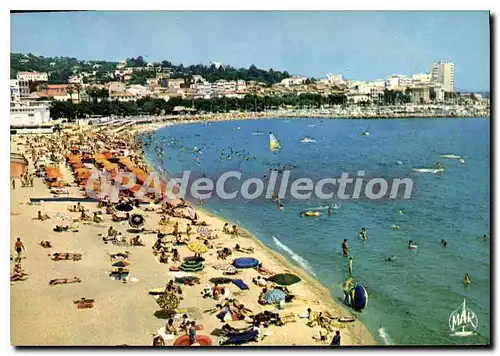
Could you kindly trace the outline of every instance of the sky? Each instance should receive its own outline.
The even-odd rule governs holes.
[[[429,72],[433,62],[441,60],[452,61],[455,65],[455,83],[458,90],[489,91],[490,73],[490,50],[489,13],[484,11],[241,11],[96,11],[90,12],[11,14],[11,52],[20,52],[46,56],[67,56],[85,60],[95,59],[116,61],[141,55],[148,61],[168,60],[175,64],[207,64],[211,61],[247,68],[252,64],[265,69],[271,68],[305,76],[320,78],[328,73],[341,74],[346,78],[354,80],[370,80],[381,79],[393,74],[411,74]]]

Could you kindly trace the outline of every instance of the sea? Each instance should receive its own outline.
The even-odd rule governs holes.
[[[145,150],[149,160],[170,177],[181,177],[184,171],[190,171],[193,177],[215,178],[228,171],[240,171],[243,178],[269,179],[270,170],[288,168],[294,178],[303,177],[315,181],[329,177],[338,178],[344,171],[352,175],[364,170],[366,178],[410,178],[414,183],[411,197],[407,199],[401,196],[391,199],[320,199],[314,196],[303,201],[286,195],[282,200],[284,211],[280,210],[275,201],[262,196],[250,200],[239,197],[229,200],[213,198],[203,200],[203,209],[239,224],[252,233],[266,245],[308,272],[329,289],[333,299],[343,298],[342,284],[348,276],[347,259],[342,255],[341,244],[347,238],[353,260],[353,279],[365,287],[369,295],[368,307],[360,312],[353,312],[367,327],[380,345],[445,345],[490,343],[490,269],[491,265],[490,248],[490,120],[485,118],[447,119],[438,118],[365,120],[361,119],[273,118],[269,119],[186,124],[163,127],[154,133],[152,143]],[[450,317],[465,301],[478,320],[474,335],[465,337],[453,336],[450,327]],[[446,169],[440,174],[414,172],[412,168],[434,168],[441,161]],[[276,151],[269,150],[269,132],[276,136],[282,147]],[[322,213],[319,217],[300,217],[300,211],[316,210]],[[441,157],[450,154],[464,156],[465,163]],[[366,228],[368,240],[360,240],[359,233],[362,227]],[[464,286],[464,274],[469,273],[472,283]],[[410,239],[419,247],[411,251],[407,248]],[[306,136],[316,142],[300,142]],[[441,245],[441,239],[447,240],[447,248]],[[334,206],[329,216],[326,206]]]

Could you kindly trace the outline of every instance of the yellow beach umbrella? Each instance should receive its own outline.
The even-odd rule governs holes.
[[[208,247],[205,245],[201,243],[197,242],[192,242],[194,243],[189,243],[187,246],[189,250],[197,254],[201,254],[206,252],[208,251]]]

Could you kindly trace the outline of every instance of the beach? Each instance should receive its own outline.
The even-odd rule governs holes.
[[[153,338],[167,321],[153,297],[147,293],[150,289],[161,288],[181,273],[169,271],[170,264],[163,264],[153,255],[151,246],[155,243],[156,234],[139,233],[144,246],[116,246],[110,243],[105,244],[99,234],[105,235],[110,225],[129,239],[133,237],[128,222],[112,222],[109,215],[103,213],[103,222],[71,222],[79,217],[79,212],[68,212],[69,202],[42,202],[38,205],[28,205],[29,198],[48,198],[53,196],[41,178],[35,178],[33,186],[22,188],[17,178],[16,188],[11,190],[11,252],[17,237],[21,238],[27,251],[21,263],[24,270],[29,274],[27,280],[11,282],[11,344],[18,346],[111,346],[115,345],[150,346]],[[182,299],[176,311],[176,325],[183,313],[203,327],[197,335],[209,335],[215,347],[220,338],[211,334],[223,325],[213,314],[204,312],[222,301],[202,297],[203,290],[209,283],[209,279],[223,275],[211,266],[225,262],[230,263],[234,258],[251,256],[261,261],[266,268],[276,273],[288,272],[299,276],[302,281],[288,287],[296,298],[290,303],[286,303],[280,314],[292,315],[293,320],[282,326],[271,325],[267,328],[262,328],[264,336],[257,343],[252,342],[245,345],[288,346],[295,345],[322,346],[331,343],[332,331],[324,341],[315,341],[321,328],[306,326],[306,320],[297,316],[310,308],[315,312],[327,312],[335,318],[352,315],[347,309],[333,300],[328,290],[306,272],[291,264],[282,256],[266,247],[249,232],[241,229],[237,237],[221,232],[226,221],[194,205],[199,221],[204,221],[213,232],[210,241],[214,248],[203,254],[205,267],[194,275],[200,279],[200,284],[182,286]],[[255,314],[267,310],[276,310],[274,305],[261,305],[257,302],[261,288],[252,283],[252,279],[259,275],[254,268],[239,270],[238,277],[249,286],[249,290],[240,290],[233,284],[226,285],[232,296]],[[375,341],[359,320],[349,323],[331,322],[332,330],[341,330],[342,345],[374,345]],[[124,282],[110,279],[111,262],[110,254],[128,251],[130,277]],[[11,152],[23,153],[30,163],[28,170],[33,172],[34,157],[28,152],[24,137],[14,137],[11,143]],[[140,211],[145,220],[145,230],[156,230],[161,216],[157,211]],[[53,261],[49,255],[56,252],[82,253],[80,261]],[[64,161],[56,164],[65,182],[73,183],[72,171]],[[73,301],[82,298],[89,298],[96,301],[91,309],[77,309]],[[179,231],[185,232],[189,219],[171,217],[166,229],[172,230],[174,222],[179,222]],[[56,278],[68,278],[79,277],[82,282],[50,286],[49,281]],[[155,123],[134,127],[130,135],[158,128],[165,123]],[[216,250],[223,247],[234,249],[226,261],[218,260]],[[68,186],[68,196],[82,198],[82,190],[77,186]],[[74,231],[54,232],[53,228],[58,224],[72,225]],[[193,255],[186,246],[178,246],[181,258]],[[235,244],[254,250],[251,254],[234,251]],[[81,205],[91,212],[99,210],[96,203],[85,203]],[[36,219],[39,210],[51,218],[42,222]],[[249,326],[245,320],[231,322],[234,327]],[[44,248],[39,245],[42,240],[50,241],[53,248]],[[172,346],[173,340],[169,339],[164,342]],[[193,234],[190,239],[194,241],[197,234]],[[86,130],[81,137],[88,135]],[[61,149],[61,154],[68,153]],[[84,128],[90,131],[95,128]]]

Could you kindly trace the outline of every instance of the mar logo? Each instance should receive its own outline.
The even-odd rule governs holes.
[[[466,300],[465,298],[461,306],[451,313],[449,320],[449,327],[452,333],[451,336],[457,336],[462,337],[467,336],[476,335],[475,331],[478,326],[478,319],[475,313],[471,310],[467,308],[466,304]]]

